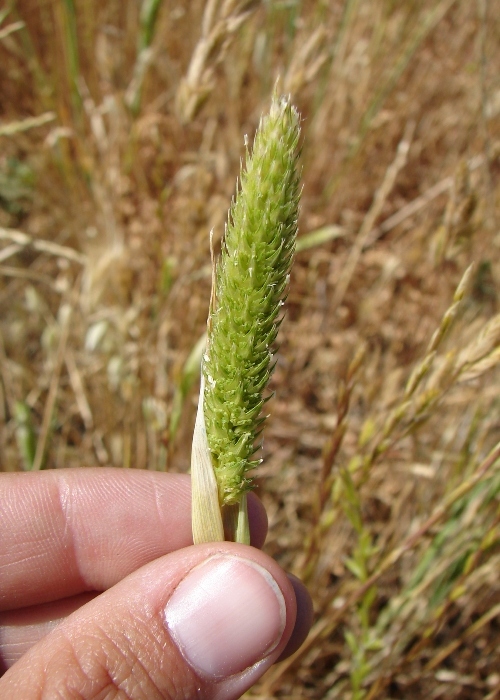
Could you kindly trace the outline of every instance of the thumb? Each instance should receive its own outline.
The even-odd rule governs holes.
[[[258,550],[242,545],[224,542],[194,546],[171,553],[143,567],[75,612],[25,654],[0,680],[0,696],[25,700],[78,697],[87,700],[102,698],[185,700],[190,697],[230,700],[241,696],[281,654],[293,629],[296,613],[295,594],[287,576],[274,561]]]

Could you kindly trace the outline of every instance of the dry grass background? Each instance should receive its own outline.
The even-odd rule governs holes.
[[[204,330],[210,285],[209,230],[219,242],[242,155],[244,134],[252,135],[278,77],[303,114],[303,195],[299,246],[280,345],[258,487],[271,519],[267,551],[309,583],[318,616],[308,642],[292,659],[273,668],[248,698],[500,698],[500,446],[499,396],[500,318],[498,314],[500,170],[500,3],[496,0],[194,0],[188,3],[156,0],[41,0],[13,0],[0,9],[0,376],[1,470],[110,465],[126,468],[187,471],[196,397],[197,343]]]

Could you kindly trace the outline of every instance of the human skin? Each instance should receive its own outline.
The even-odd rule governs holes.
[[[69,699],[204,698],[238,698],[273,662],[293,652],[305,638],[312,619],[312,606],[303,586],[260,550],[267,532],[267,519],[260,501],[252,495],[248,503],[253,547],[227,542],[192,545],[189,476],[141,471],[98,468],[0,475],[0,672],[0,697],[20,700]]]

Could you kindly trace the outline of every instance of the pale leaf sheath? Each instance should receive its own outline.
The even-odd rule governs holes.
[[[192,500],[192,521],[193,539],[195,544],[206,542],[225,541],[224,532],[218,496],[218,488],[211,460],[206,431],[203,406],[205,389],[205,380],[202,372],[197,413],[193,436],[191,460]]]

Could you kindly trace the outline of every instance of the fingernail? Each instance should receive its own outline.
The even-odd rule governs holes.
[[[185,659],[199,674],[208,679],[223,679],[249,668],[270,654],[280,641],[286,622],[286,608],[283,595],[275,580],[264,568],[252,561],[228,555],[217,555],[191,571],[176,588],[165,609],[166,624],[172,637]]]

